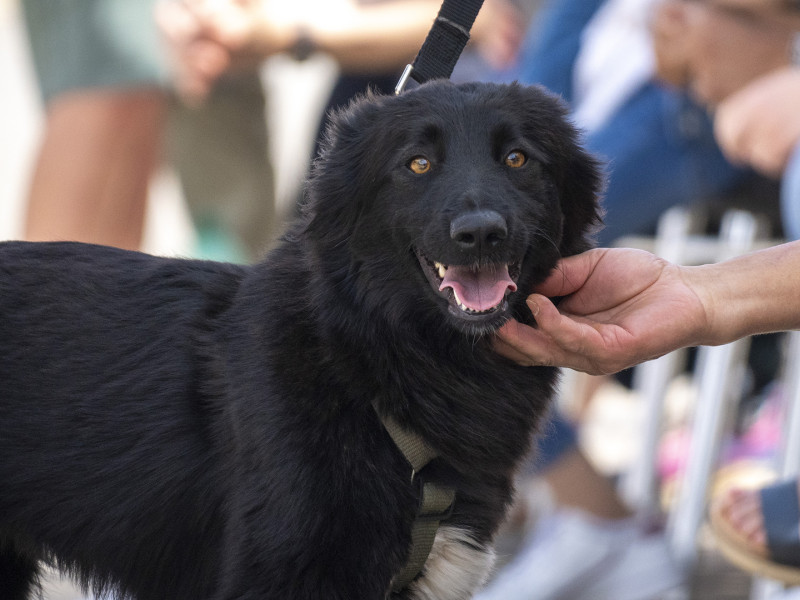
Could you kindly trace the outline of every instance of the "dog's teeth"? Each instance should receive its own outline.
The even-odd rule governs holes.
[[[439,277],[443,279],[445,276],[447,269],[447,267],[443,264],[439,262],[435,262],[434,265],[438,272]]]

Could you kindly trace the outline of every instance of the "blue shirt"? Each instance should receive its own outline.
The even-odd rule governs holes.
[[[781,189],[781,208],[785,234],[788,239],[795,240],[800,239],[800,143],[798,143],[795,148],[783,175]]]

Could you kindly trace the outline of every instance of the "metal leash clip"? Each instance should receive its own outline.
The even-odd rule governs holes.
[[[394,91],[395,95],[399,95],[403,92],[410,77],[413,71],[413,64],[408,64],[405,68],[396,86]]]

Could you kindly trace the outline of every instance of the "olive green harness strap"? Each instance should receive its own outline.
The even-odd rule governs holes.
[[[420,573],[430,553],[440,522],[450,516],[455,498],[455,488],[423,480],[420,476],[420,471],[438,455],[425,441],[422,437],[404,429],[391,418],[382,416],[375,408],[380,419],[395,444],[412,467],[411,482],[419,481],[421,486],[419,507],[411,532],[411,543],[409,557],[404,567],[392,580],[392,589],[397,592],[408,586]]]

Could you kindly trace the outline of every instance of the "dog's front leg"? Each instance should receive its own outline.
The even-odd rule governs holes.
[[[335,511],[323,502],[312,506],[314,510],[302,510],[306,502],[296,494],[279,510],[239,512],[235,522],[230,522],[223,548],[224,571],[218,600],[386,600],[393,571],[390,563],[399,561],[391,543],[398,533],[383,531],[390,524],[393,530],[398,523],[387,520],[376,524],[354,510]]]
[[[301,556],[305,552],[313,553],[318,548],[308,548],[292,558],[282,551],[282,558],[276,561],[273,557],[258,558],[247,554],[238,558],[239,567],[226,584],[223,591],[217,596],[219,600],[384,600],[388,597],[389,577],[352,567],[348,562],[337,561],[335,557],[319,556],[313,557]]]

